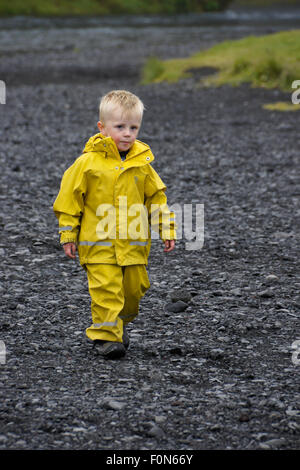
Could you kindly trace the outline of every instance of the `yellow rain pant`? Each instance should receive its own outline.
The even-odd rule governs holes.
[[[136,265],[122,266],[111,264],[93,264],[89,263],[84,265],[87,272],[89,291],[91,298],[91,310],[93,323],[86,331],[87,336],[92,340],[101,339],[101,340],[122,342],[123,332],[123,325],[133,321],[138,314],[140,300],[150,286],[148,277],[145,265]]]

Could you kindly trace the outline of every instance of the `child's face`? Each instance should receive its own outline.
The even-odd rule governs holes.
[[[119,151],[126,151],[130,149],[137,137],[141,124],[141,117],[137,115],[132,114],[128,115],[124,115],[121,110],[119,111],[117,110],[112,113],[104,123],[100,121],[97,124],[100,131],[106,137],[110,136],[116,144]]]

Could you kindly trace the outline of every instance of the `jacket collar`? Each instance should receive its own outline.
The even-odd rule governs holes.
[[[120,155],[117,147],[115,143],[111,137],[105,137],[103,134],[99,133],[94,135],[89,139],[84,148],[84,153],[89,152],[106,152],[106,157],[111,158],[109,157],[120,159]],[[127,155],[126,161],[137,158],[142,163],[149,163],[154,160],[154,156],[151,151],[150,147],[146,144],[138,140],[136,140],[130,149]]]

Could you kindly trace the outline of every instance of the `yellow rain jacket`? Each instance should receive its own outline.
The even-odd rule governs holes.
[[[83,153],[64,173],[59,193],[54,203],[53,208],[59,222],[60,243],[74,242],[77,244],[80,264],[94,263],[117,264],[121,266],[137,264],[147,264],[151,243],[150,223],[154,231],[158,232],[163,241],[175,239],[175,216],[169,210],[165,193],[166,186],[151,165],[154,157],[148,145],[140,141],[136,140],[127,155],[126,160],[122,161],[116,145],[111,137],[105,137],[99,133],[90,138],[85,146]]]

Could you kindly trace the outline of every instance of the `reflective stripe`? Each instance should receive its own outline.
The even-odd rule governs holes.
[[[128,244],[132,245],[136,245],[145,246],[149,243],[146,241],[132,241]]]
[[[77,244],[79,245],[86,246],[112,246],[112,243],[109,241],[101,241],[95,242],[85,241],[81,241]]]
[[[117,326],[117,320],[114,322],[106,322],[93,324],[93,328],[99,328],[103,326]]]
[[[72,230],[73,227],[71,226],[65,226],[63,227],[59,227],[59,231],[67,231]]]

